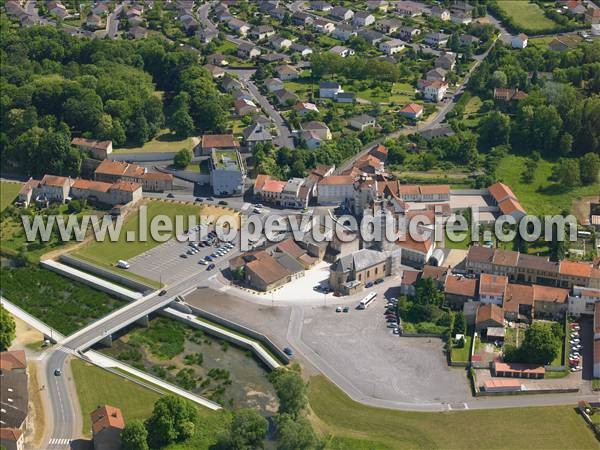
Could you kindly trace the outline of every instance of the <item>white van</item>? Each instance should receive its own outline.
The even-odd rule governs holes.
[[[117,267],[120,268],[124,269],[128,269],[130,268],[130,264],[126,261],[122,260],[119,260],[117,263]]]

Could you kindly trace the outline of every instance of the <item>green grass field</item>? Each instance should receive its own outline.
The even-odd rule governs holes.
[[[460,348],[456,347],[452,347],[452,356],[451,358],[453,362],[469,362],[469,357],[472,339],[472,336],[466,335],[464,339],[465,341],[464,346]]]
[[[574,411],[575,405],[551,407],[532,407],[495,410],[461,411],[437,413],[415,413],[376,408],[363,405],[352,400],[323,376],[311,377],[310,393],[309,397],[315,426],[325,435],[331,435],[327,448],[351,450],[382,449],[429,449],[433,448],[474,449],[484,448],[493,449],[521,449],[524,444],[533,449],[553,448],[597,449],[598,444],[591,431]]]
[[[600,190],[600,183],[588,186],[582,186],[564,192],[561,187],[549,180],[551,176],[554,163],[541,159],[536,169],[531,183],[524,183],[521,176],[525,163],[526,157],[510,155],[502,159],[496,171],[497,178],[510,186],[527,213],[537,215],[560,213],[564,209],[571,211],[573,200],[584,196],[597,195]]]
[[[131,216],[125,221],[118,241],[112,242],[107,239],[102,242],[93,242],[84,246],[73,255],[96,264],[107,267],[114,267],[117,261],[121,259],[126,260],[146,251],[160,244],[160,243],[151,238],[150,231],[150,223],[153,217],[163,214],[169,217],[175,225],[175,215],[181,215],[185,216],[184,223],[184,228],[187,229],[187,216],[195,215],[199,215],[202,208],[196,205],[162,201],[151,201],[147,203],[147,215],[148,219],[146,228],[148,233],[148,239],[144,242],[135,241],[127,242],[126,237],[128,231],[133,231],[137,238],[139,234],[140,226],[140,218],[138,213]]]
[[[497,3],[503,11],[512,18],[516,25],[531,30],[542,30],[555,27],[556,23],[545,16],[543,11],[537,4],[529,2],[525,0],[502,0]]]
[[[143,420],[151,415],[155,402],[161,396],[156,392],[141,386],[134,382],[77,359],[73,359],[71,363],[83,419],[83,433],[89,437],[91,428],[89,413],[99,405],[106,404],[121,408],[126,423],[134,419]],[[186,442],[165,447],[171,450],[185,450],[209,448],[215,444],[217,435],[225,428],[231,418],[227,411],[216,412],[198,406],[200,417],[199,431]]]
[[[114,153],[118,154],[129,153],[141,153],[164,152],[177,152],[183,148],[187,148],[191,151],[193,146],[193,142],[191,137],[180,139],[177,138],[167,130],[163,130],[158,136],[139,147],[124,147],[114,150]]]
[[[83,432],[86,436],[91,434],[91,424],[89,414],[100,405],[106,404],[120,408],[123,413],[126,423],[131,420],[136,419],[142,420],[148,417],[152,412],[155,401],[160,398],[160,394],[137,384],[131,381],[78,359],[74,359],[70,362],[76,386],[83,422]]]
[[[0,182],[0,212],[4,210],[7,207],[13,202],[22,186],[20,183],[4,182]]]

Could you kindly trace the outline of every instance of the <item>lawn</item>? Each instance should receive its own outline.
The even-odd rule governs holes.
[[[13,202],[22,186],[20,183],[6,182],[0,182],[0,212],[4,210],[7,207]]]
[[[497,178],[510,186],[524,208],[528,214],[538,215],[549,214],[558,214],[564,209],[571,211],[573,200],[585,196],[597,195],[600,190],[600,182],[593,185],[579,187],[566,191],[560,186],[550,180],[554,163],[543,159],[539,161],[531,183],[524,183],[521,175],[525,166],[526,157],[509,155],[502,159],[496,170]]]
[[[509,16],[510,16],[517,26],[531,30],[543,30],[555,27],[557,24],[553,21],[549,19],[544,15],[544,11],[536,4],[523,0],[502,0],[498,2],[499,7]]]
[[[153,217],[161,214],[169,217],[174,225],[175,215],[184,215],[183,225],[186,229],[187,217],[194,215],[198,216],[203,208],[196,205],[162,201],[151,201],[147,203],[147,215],[148,219],[147,223],[148,239],[144,242],[135,241],[127,242],[126,236],[130,230],[138,237],[140,225],[139,214],[135,213],[126,220],[122,228],[118,241],[112,242],[107,239],[102,242],[93,242],[84,246],[73,255],[96,264],[107,267],[113,267],[116,262],[121,259],[126,260],[153,248],[161,243],[151,238],[150,231],[150,223]]]
[[[109,295],[40,267],[34,265],[18,268],[0,268],[0,274],[2,289],[2,295],[15,304],[65,335],[69,335],[82,327],[124,305],[124,302]]]
[[[114,150],[115,154],[131,153],[176,152],[184,148],[189,149],[191,152],[193,145],[193,141],[191,137],[180,139],[174,135],[168,130],[162,130],[158,136],[139,147],[124,147]]]
[[[454,362],[468,362],[469,360],[471,344],[472,340],[472,336],[468,335],[464,337],[464,346],[460,348],[453,346],[451,354],[451,360]]]
[[[155,401],[160,398],[160,394],[137,384],[131,381],[78,359],[72,359],[71,367],[76,386],[83,422],[83,431],[84,435],[90,435],[91,425],[89,413],[96,409],[98,405],[106,404],[120,408],[123,413],[126,423],[134,419],[143,420],[151,415]]]
[[[456,448],[464,449],[473,448],[503,449],[522,448],[524,442],[530,448],[597,448],[597,442],[592,433],[574,411],[574,406],[510,408],[499,410],[459,411],[435,413],[415,413],[376,408],[363,405],[352,400],[323,376],[311,377],[310,392],[309,396],[313,422],[318,430],[325,435],[331,435],[327,449],[347,449]]]

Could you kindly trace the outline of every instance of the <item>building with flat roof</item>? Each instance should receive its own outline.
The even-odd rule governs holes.
[[[213,149],[209,160],[210,180],[214,195],[225,196],[239,196],[243,195],[245,187],[246,172],[243,161],[238,150],[221,150]]]

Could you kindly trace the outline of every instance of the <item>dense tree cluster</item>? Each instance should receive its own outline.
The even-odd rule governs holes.
[[[197,131],[223,131],[227,126],[229,98],[220,94],[210,76],[198,63],[198,55],[192,51],[160,39],[137,41],[118,40],[110,41],[72,37],[55,27],[37,26],[26,28],[11,28],[3,17],[0,23],[3,38],[0,47],[3,61],[0,82],[2,92],[1,107],[0,149],[3,163],[9,163],[16,169],[34,176],[47,172],[69,175],[78,174],[81,157],[80,151],[70,146],[72,135],[112,141],[114,145],[141,145],[156,136],[166,123],[180,136],[188,136]],[[157,91],[163,91],[168,108],[163,108],[163,96]],[[163,110],[167,112],[166,121]]]
[[[550,364],[558,354],[564,333],[560,324],[556,322],[552,323],[540,322],[535,322],[525,330],[525,337],[519,348],[508,346],[505,350],[505,360],[511,362],[516,362],[536,364]]]
[[[0,306],[0,351],[4,351],[8,349],[16,336],[16,327],[15,322],[11,315],[3,308],[5,307]]]

